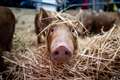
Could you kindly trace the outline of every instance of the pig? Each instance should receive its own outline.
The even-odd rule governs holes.
[[[95,14],[91,14],[84,16],[84,18],[80,21],[83,23],[84,27],[82,30],[82,33],[81,34],[85,35],[89,34],[87,35],[92,34],[103,34],[103,32],[107,32],[108,31],[112,28],[114,23],[115,23],[116,19],[117,18],[113,18],[103,13],[95,13],[97,14],[93,13]]]
[[[77,46],[76,37],[73,35],[71,27],[69,26],[72,26],[67,23],[63,23],[63,22],[60,18],[54,19],[48,19],[48,17],[53,17],[53,16],[47,13],[48,12],[43,9],[42,10],[41,8],[40,13],[42,12],[43,15],[44,13],[44,18],[43,16],[41,17],[42,16],[37,17],[42,19],[39,19],[38,24],[39,22],[39,26],[36,26],[40,28],[38,30],[38,32],[39,34],[43,27],[44,28],[46,27],[50,24],[52,24],[47,31],[47,39],[46,37],[47,41],[46,39],[47,43],[48,55],[51,61],[55,64],[62,64],[66,63],[70,61],[73,55],[74,55],[77,48]],[[51,23],[55,22],[56,19],[57,21],[57,22],[53,24]],[[41,30],[39,30],[40,29],[41,27]],[[44,20],[45,19],[47,20]]]
[[[119,25],[120,21],[120,13],[118,12],[103,12],[101,13],[108,16],[113,20],[114,19],[115,20],[115,24],[118,25]]]
[[[15,17],[13,13],[9,8],[0,6],[0,39],[1,37],[0,42],[0,49],[3,51],[10,51],[12,46],[12,42],[13,36],[15,29],[15,24],[16,22]]]
[[[15,29],[15,24],[16,22],[15,17],[13,13],[10,9],[6,7],[0,6],[0,72],[4,71],[6,68],[6,66],[3,58],[2,57],[4,53],[2,52],[7,51],[11,52],[9,51],[11,51],[12,43],[13,36]]]

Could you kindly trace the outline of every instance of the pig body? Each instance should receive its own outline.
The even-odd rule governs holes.
[[[11,10],[5,7],[0,7],[0,49],[6,51],[10,51],[12,46],[12,42],[13,36],[15,29],[15,21],[16,23],[15,17]]]

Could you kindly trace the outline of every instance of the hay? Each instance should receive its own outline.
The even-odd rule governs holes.
[[[120,32],[120,26],[114,27],[109,31],[105,33],[103,34],[105,35],[98,35],[91,37],[87,37],[86,39],[82,39],[77,36],[78,46],[78,50],[77,55],[73,57],[71,61],[67,64],[65,64],[57,66],[53,65],[46,54],[48,53],[47,51],[47,47],[45,43],[41,44],[40,46],[36,44],[36,36],[34,32],[33,33],[34,27],[31,22],[30,26],[23,27],[22,26],[26,24],[20,25],[19,24],[18,22],[16,33],[14,37],[13,45],[13,49],[11,53],[8,55],[3,57],[6,61],[6,62],[10,63],[9,69],[3,73],[6,73],[7,75],[6,80],[52,80],[119,80],[120,78]],[[71,20],[67,20],[65,19],[66,22],[71,24],[71,25],[75,26],[72,22]],[[58,14],[56,14],[60,16],[63,21],[64,21],[64,18]],[[28,26],[28,22],[26,23]],[[45,29],[46,30],[48,27]]]

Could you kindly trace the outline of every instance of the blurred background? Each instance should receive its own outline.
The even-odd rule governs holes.
[[[120,0],[0,0],[0,5],[5,6],[13,7],[24,8],[39,9],[41,7],[42,7],[48,10],[53,11],[58,11],[70,9],[75,9],[79,8],[86,9],[91,9],[99,11],[99,10],[108,11],[115,11],[120,12]]]

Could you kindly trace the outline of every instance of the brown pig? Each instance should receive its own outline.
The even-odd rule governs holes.
[[[52,24],[48,30],[47,35],[47,45],[49,54],[47,55],[49,56],[51,61],[56,64],[60,64],[68,62],[72,57],[75,52],[76,48],[77,48],[75,36],[74,37],[71,31],[70,25],[67,25],[69,24],[63,22],[62,20],[58,19],[59,20],[55,19],[58,21],[54,24]],[[44,21],[39,21],[39,24],[45,24],[45,26],[39,25],[42,27],[40,28],[45,27],[52,23],[53,20],[54,22],[55,18],[54,21],[53,18],[50,22],[50,19],[47,19],[47,21],[44,20],[44,18],[50,17],[54,17],[48,14],[47,13],[45,10],[41,9],[43,14],[46,14],[46,16],[42,17],[41,20],[43,19]]]
[[[109,16],[103,13],[96,13],[98,14],[90,15],[86,15],[82,21],[81,20],[82,24],[83,22],[84,28],[82,32],[85,34],[92,34],[90,33],[97,34],[101,34],[103,32],[109,31],[113,26],[114,23],[116,19]]]
[[[4,54],[3,51],[10,51],[12,46],[12,42],[13,36],[15,29],[15,24],[16,22],[15,17],[11,10],[8,8],[0,6],[0,72],[4,71],[6,69],[6,65],[3,58],[1,56]]]
[[[0,50],[9,51],[11,50],[12,44],[13,35],[15,30],[15,24],[16,22],[15,17],[11,10],[8,8],[0,6]]]

